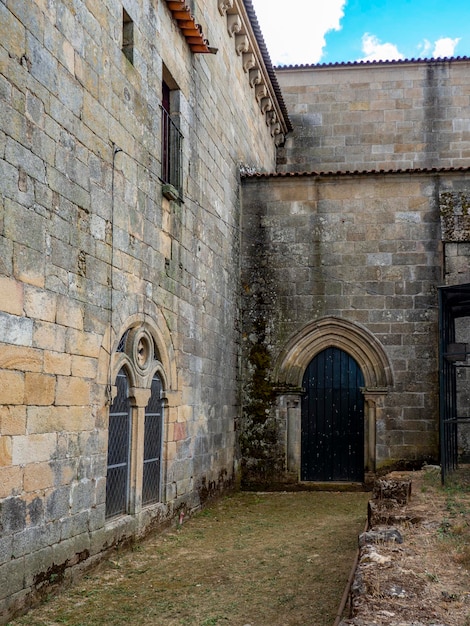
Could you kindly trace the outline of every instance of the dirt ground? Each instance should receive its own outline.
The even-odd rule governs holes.
[[[445,488],[441,486],[439,469],[431,467],[421,471],[389,474],[390,479],[411,480],[413,486],[409,504],[392,513],[401,519],[400,523],[393,521],[392,526],[399,531],[403,539],[402,543],[380,542],[363,549],[356,576],[353,619],[344,621],[342,625],[373,626],[470,626],[470,468],[462,467],[449,481]]]
[[[154,625],[179,626],[332,626],[357,550],[357,536],[364,529],[369,493],[299,492],[295,493],[238,493],[213,504],[182,525],[149,537],[131,550],[117,551],[96,569],[74,586],[10,624],[33,626],[93,626]]]
[[[364,529],[369,493],[301,492],[297,493],[238,493],[216,502],[183,524],[151,536],[127,550],[116,551],[96,569],[77,584],[11,624],[33,626],[121,626],[125,624],[183,626],[332,626],[357,549],[357,536]],[[362,551],[354,585],[353,614],[343,614],[343,626],[470,626],[470,467],[465,467],[443,488],[438,469],[432,468],[416,472],[394,473],[389,477],[412,482],[411,500],[397,514],[401,521],[392,524],[403,536],[403,543],[379,543]]]

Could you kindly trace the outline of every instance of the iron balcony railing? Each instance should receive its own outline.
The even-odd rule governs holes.
[[[162,180],[165,185],[169,185],[176,190],[178,199],[182,199],[182,149],[183,135],[166,109],[162,107]]]

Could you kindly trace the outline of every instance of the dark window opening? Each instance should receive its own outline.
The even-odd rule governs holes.
[[[133,64],[134,62],[134,22],[126,11],[127,10],[123,9],[122,30],[122,51],[130,63]]]
[[[470,298],[470,284],[439,287],[440,377],[440,458],[442,481],[458,467],[459,462],[468,463],[470,459]]]
[[[164,185],[163,192],[166,196],[173,200],[182,199],[182,141],[183,137],[179,127],[179,90],[171,88],[167,82],[163,80],[162,85],[162,180]]]
[[[127,513],[128,503],[130,456],[131,428],[131,409],[128,390],[129,386],[126,371],[122,368],[116,377],[117,394],[111,406],[109,416],[108,447],[106,491],[106,518]]]
[[[151,384],[151,396],[145,411],[144,440],[144,446],[142,498],[142,504],[144,505],[159,501],[160,494],[161,459],[162,447],[163,425],[163,403],[161,398],[162,390],[162,384],[158,375],[155,375]]]

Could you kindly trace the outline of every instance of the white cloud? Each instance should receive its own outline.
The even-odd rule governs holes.
[[[450,57],[454,56],[455,51],[456,47],[460,40],[460,38],[453,39],[448,37],[438,39],[439,40],[435,41],[433,55],[431,55],[435,58],[444,57]]]
[[[325,35],[332,30],[341,30],[340,21],[344,14],[344,8],[347,0],[290,0],[287,11],[286,3],[279,0],[253,0],[253,4],[273,65],[312,64],[320,62],[326,42]]]
[[[431,56],[432,56],[432,44],[429,40],[425,39],[424,39],[422,43],[418,44],[417,48],[418,50],[418,57],[421,58],[427,58]]]
[[[400,53],[395,44],[389,43],[383,43],[374,35],[367,33],[365,33],[362,38],[362,49],[366,56],[360,59],[360,61],[375,61],[396,60],[403,59],[404,55]]]

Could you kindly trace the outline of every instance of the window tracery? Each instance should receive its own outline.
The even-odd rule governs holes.
[[[106,519],[121,515],[138,513],[142,507],[161,501],[162,485],[164,422],[164,389],[165,377],[157,346],[151,332],[143,324],[125,331],[118,342],[114,356],[113,371],[117,372],[113,389],[113,399],[109,414],[107,470],[106,499]]]

